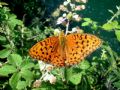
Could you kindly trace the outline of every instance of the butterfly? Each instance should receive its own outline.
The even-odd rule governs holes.
[[[100,46],[102,42],[102,40],[96,36],[91,34],[86,34],[74,33],[66,35],[61,31],[59,35],[60,36],[53,36],[45,39],[41,41],[40,41],[33,46],[29,51],[29,54],[32,58],[44,61],[45,62],[53,65],[58,67],[69,66],[80,63],[85,57],[89,55],[99,47],[100,47]]]

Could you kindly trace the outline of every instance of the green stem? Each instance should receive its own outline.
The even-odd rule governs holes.
[[[66,26],[66,36],[67,34],[69,30],[68,31],[69,27],[69,21],[70,23],[69,19]]]
[[[10,36],[10,30],[8,26],[7,25],[3,25],[4,30],[2,31],[6,31],[4,33],[6,37],[6,38],[10,44],[12,48],[15,46]]]
[[[120,16],[120,6],[117,8],[119,8],[117,12],[113,15],[111,19],[110,20],[109,19],[107,23],[111,23],[109,22],[113,21],[113,19],[117,17],[119,14]]]

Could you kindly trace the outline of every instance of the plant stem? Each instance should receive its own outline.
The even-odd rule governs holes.
[[[66,36],[67,34],[69,30],[68,31],[69,27],[69,21],[70,23],[69,19],[66,25]]]
[[[6,37],[6,38],[9,42],[12,48],[15,46],[12,40],[11,38],[10,40],[10,30],[8,26],[2,25],[4,29],[3,31],[6,31],[4,33]]]
[[[23,56],[23,52],[24,40],[23,42],[24,36],[24,28],[23,25],[21,29],[20,27],[21,31],[20,29],[21,33],[21,44],[22,50],[22,54]]]
[[[120,5],[118,11],[114,14],[110,20],[109,19],[107,23],[111,23],[109,22],[113,21],[113,19],[117,17],[119,14],[120,16]]]

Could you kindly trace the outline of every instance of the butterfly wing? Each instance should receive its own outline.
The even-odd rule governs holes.
[[[29,51],[30,56],[33,58],[44,61],[45,62],[52,64],[56,66],[64,66],[64,61],[62,55],[61,57],[59,42],[58,37],[52,37],[48,38],[35,44]]]
[[[101,40],[97,37],[93,35],[89,34],[70,34],[66,36],[66,59],[65,64],[69,66],[70,65],[76,64],[78,63],[91,53],[98,48],[101,44]]]

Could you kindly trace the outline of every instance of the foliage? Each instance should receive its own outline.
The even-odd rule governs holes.
[[[45,38],[52,35],[54,30],[52,27],[45,27],[44,25],[44,30],[40,29],[39,25],[35,24],[35,26],[30,28],[29,28],[25,26],[23,21],[19,20],[15,14],[11,13],[9,8],[2,5],[8,5],[5,3],[0,3],[0,41],[1,45],[0,56],[1,60],[0,61],[0,89],[19,90],[49,90],[47,89],[54,90],[98,90],[109,89],[113,90],[116,89],[120,89],[120,59],[119,55],[120,49],[119,45],[120,41],[120,23],[118,19],[119,14],[118,12],[114,13],[110,20],[102,25],[98,24],[100,23],[92,20],[93,19],[87,18],[78,19],[74,18],[72,18],[78,14],[76,13],[73,14],[74,11],[70,12],[70,11],[66,13],[66,16],[61,18],[66,18],[72,22],[78,21],[82,21],[82,27],[84,27],[84,29],[89,28],[90,32],[94,33],[100,36],[103,41],[103,44],[101,48],[96,51],[96,53],[92,54],[92,57],[85,58],[88,60],[81,61],[81,63],[75,66],[69,67],[59,68],[55,68],[49,71],[47,71],[48,69],[43,68],[42,63],[41,65],[43,69],[42,68],[40,72],[39,70],[39,65],[29,57],[28,52],[29,48],[36,42]],[[56,77],[56,81],[52,82],[48,82],[50,79],[50,77]],[[28,9],[26,4],[26,10],[31,11],[29,7]],[[31,9],[33,7],[31,1],[29,5],[31,5]],[[107,34],[112,36],[106,37]],[[40,80],[36,83],[36,79]],[[32,12],[30,12],[31,18],[33,14],[31,15]],[[42,76],[46,74],[46,75],[48,77]],[[120,11],[120,8],[118,8],[118,11]],[[72,0],[68,0],[66,1],[70,1]],[[66,5],[64,9],[67,7]],[[59,14],[57,17],[59,18]],[[63,22],[61,22],[64,26]],[[78,1],[80,0],[75,0]],[[113,46],[115,45],[116,47]]]

